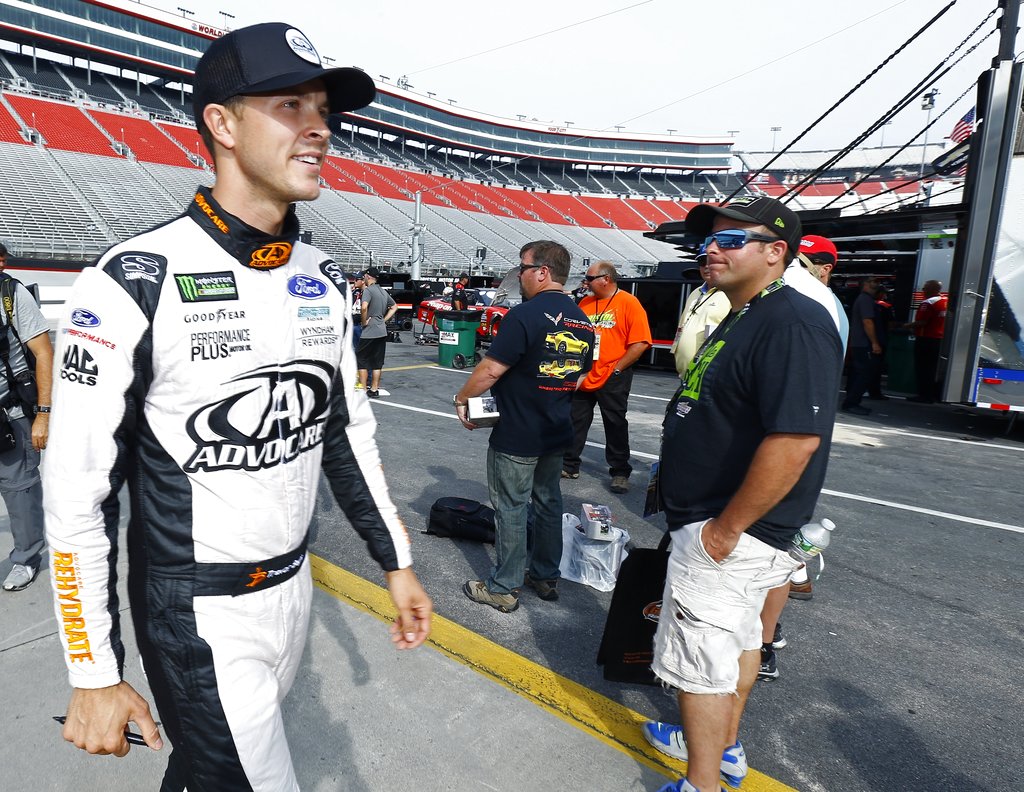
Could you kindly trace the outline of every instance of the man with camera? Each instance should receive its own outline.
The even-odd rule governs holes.
[[[14,547],[10,555],[12,566],[3,583],[3,590],[13,592],[28,588],[38,574],[42,549],[45,545],[41,482],[39,472],[40,453],[46,446],[48,440],[53,352],[46,321],[28,291],[20,282],[3,272],[8,256],[7,248],[0,243],[0,317],[4,330],[0,340],[0,351],[5,375],[0,377],[0,492],[7,508]],[[33,379],[30,354],[35,360]]]

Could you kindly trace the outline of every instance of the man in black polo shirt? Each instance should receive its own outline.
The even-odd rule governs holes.
[[[736,786],[747,772],[746,757],[738,738],[739,718],[759,670],[761,640],[760,613],[767,591],[784,583],[798,564],[785,552],[798,528],[811,518],[825,475],[843,352],[836,325],[824,307],[784,284],[781,274],[797,250],[802,231],[797,215],[773,198],[741,199],[721,208],[706,203],[694,208],[686,218],[687,229],[705,239],[710,272],[708,282],[730,297],[731,312],[702,346],[688,368],[665,419],[660,470],[660,492],[673,542],[652,667],[659,678],[677,689],[684,728],[660,723],[644,724],[647,740],[688,758],[688,776],[664,789],[717,791],[720,771]]]
[[[543,600],[556,600],[562,545],[562,505],[560,485],[562,455],[573,440],[571,405],[577,382],[591,366],[594,346],[594,328],[586,316],[562,290],[569,274],[570,255],[562,245],[547,240],[529,243],[521,249],[520,286],[525,301],[511,309],[502,322],[501,332],[454,400],[458,417],[469,430],[476,426],[467,420],[467,400],[491,389],[501,417],[491,433],[487,459],[488,491],[496,516],[496,564],[487,580],[468,580],[462,590],[472,600],[508,613],[518,608],[518,589],[526,582]],[[529,547],[527,540],[527,508],[532,499],[533,518]]]

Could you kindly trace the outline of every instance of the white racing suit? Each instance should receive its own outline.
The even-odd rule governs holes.
[[[281,237],[269,237],[226,214],[203,188],[185,215],[114,247],[80,275],[59,326],[50,443],[44,473],[45,510],[57,617],[72,686],[90,689],[114,685],[122,679],[123,654],[115,573],[120,492],[130,497],[128,590],[135,632],[160,718],[173,746],[163,790],[289,790],[297,788],[278,707],[295,677],[306,636],[312,589],[306,545],[321,467],[342,509],[385,571],[410,566],[409,539],[389,498],[374,438],[375,422],[365,395],[356,391],[349,290],[341,269],[318,250],[298,241],[298,222],[290,211]]]

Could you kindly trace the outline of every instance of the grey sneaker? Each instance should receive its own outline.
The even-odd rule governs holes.
[[[20,564],[15,564],[3,583],[3,590],[12,592],[23,590],[29,586],[35,579],[39,568]]]
[[[537,595],[541,600],[548,601],[556,601],[560,598],[557,589],[557,580],[550,581],[533,579],[529,575],[525,575],[525,585],[534,590]]]
[[[624,476],[614,476],[611,481],[610,488],[612,492],[621,494],[629,491],[629,484],[628,477]]]
[[[514,595],[493,593],[488,590],[483,580],[468,580],[463,587],[463,592],[468,598],[480,604],[488,605],[504,613],[509,613],[519,608],[519,599]]]

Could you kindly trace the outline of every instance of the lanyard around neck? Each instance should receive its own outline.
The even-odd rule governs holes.
[[[769,295],[774,293],[781,289],[785,284],[782,278],[778,278],[763,289],[749,301],[737,312],[732,315],[728,322],[719,325],[716,329],[705,341],[693,359],[698,359],[712,342],[716,342],[726,335],[747,313],[753,305]]]

